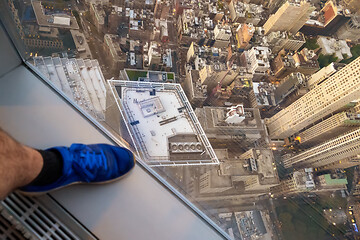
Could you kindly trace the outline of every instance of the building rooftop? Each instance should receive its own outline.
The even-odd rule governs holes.
[[[299,171],[294,172],[293,174],[293,178],[298,189],[312,189],[315,187],[315,183],[313,177],[313,169],[311,168],[307,168]]]
[[[344,64],[336,63],[332,63],[327,66],[322,68],[318,71],[310,76],[308,80],[308,85],[309,89],[311,89],[317,86],[322,83],[322,82],[340,69],[346,65]]]
[[[69,16],[67,12],[62,13],[58,13],[46,14],[45,11],[44,6],[43,6],[41,1],[31,1],[32,6],[35,13],[36,19],[39,26],[57,27],[62,28],[79,29],[78,23],[77,22],[74,16],[70,14]]]
[[[193,93],[195,97],[207,98],[207,85],[202,85],[201,82],[198,70],[191,70],[191,75],[192,83]]]
[[[48,57],[34,57],[34,64],[40,71],[43,74],[60,90],[64,92],[66,96],[75,101],[81,107],[102,122],[105,118],[104,114],[106,109],[106,95],[105,80],[97,60],[72,59],[55,57],[56,58]]]
[[[97,4],[93,3],[91,4],[90,5],[90,6],[93,10],[94,11],[94,15],[97,21],[100,25],[103,25],[105,23],[105,19],[106,15],[103,7],[101,4]]]
[[[267,233],[267,230],[265,226],[263,218],[259,210],[253,210],[255,211],[235,212],[235,217],[238,229],[239,229],[241,236],[242,239],[266,239],[271,238],[270,235],[269,235],[264,238],[262,236]]]
[[[321,176],[324,178],[326,185],[337,185],[348,184],[348,182],[346,178],[342,177],[338,177],[331,174],[326,174]]]
[[[86,40],[86,38],[84,34],[78,30],[71,29],[70,31],[72,36],[77,50],[80,57],[85,59],[86,58],[92,58],[92,55],[88,44]]]
[[[218,164],[218,160],[211,146],[188,101],[184,92],[179,84],[162,83],[140,82],[108,80],[116,99],[118,99],[118,105],[122,114],[126,121],[127,128],[131,135],[137,149],[140,155],[145,162],[151,166],[199,165],[206,164]]]
[[[119,38],[117,35],[111,34],[105,34],[104,37],[104,41],[105,43],[108,47],[110,53],[113,59],[120,59],[125,57],[125,53],[122,50],[119,44],[120,39]]]
[[[264,11],[264,9],[262,5],[258,5],[250,3],[247,3],[239,1],[232,1],[229,5],[230,10],[230,14],[232,21],[237,22],[241,22],[254,23],[252,24],[256,25],[259,23],[262,18],[262,14]]]
[[[317,42],[321,49],[321,53],[325,55],[330,55],[335,54],[339,61],[343,59],[345,55],[349,58],[353,57],[352,56],[352,52],[351,54],[350,48],[345,40],[338,40],[334,38],[320,36],[317,41]]]
[[[281,82],[276,88],[274,93],[275,95],[276,104],[278,104],[281,102],[288,96],[299,88],[301,87],[305,87],[307,82],[307,80],[303,73],[295,72],[297,73],[292,73],[286,77]]]
[[[273,84],[265,82],[253,82],[253,89],[255,96],[257,104],[257,105],[262,106],[272,106],[276,105],[275,97],[274,92],[275,88],[273,85]]]
[[[244,113],[245,119],[237,124],[231,123],[227,123],[226,121],[229,110],[227,107],[211,107],[207,106],[202,108],[196,109],[196,111],[200,121],[201,121],[205,130],[210,129],[208,130],[218,127],[233,129],[260,129],[262,125],[261,124],[261,119],[259,113],[257,109],[247,108],[244,109]]]
[[[209,173],[209,177],[210,185],[211,188],[223,188],[232,187],[233,185],[231,178],[231,176],[225,176],[219,175],[218,171],[215,169],[212,170],[206,173]]]

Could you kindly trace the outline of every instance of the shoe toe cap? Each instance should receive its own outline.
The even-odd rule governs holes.
[[[120,172],[123,174],[129,171],[133,168],[135,164],[134,155],[131,151],[125,148],[112,146],[112,152],[114,153],[116,161],[116,163]]]

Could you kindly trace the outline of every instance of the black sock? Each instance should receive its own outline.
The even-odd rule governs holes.
[[[40,186],[44,186],[52,183],[59,179],[62,176],[63,172],[63,160],[62,156],[58,151],[54,150],[37,150],[41,155],[43,159],[43,166],[41,171],[37,177],[29,184],[31,185]]]

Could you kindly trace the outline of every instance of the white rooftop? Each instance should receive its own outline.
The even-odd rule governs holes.
[[[338,61],[344,59],[344,55],[346,54],[348,58],[352,57],[352,52],[351,54],[350,48],[345,40],[338,40],[334,38],[324,37],[325,36],[320,36],[317,41],[317,42],[321,49],[321,53],[325,55],[330,55],[335,54],[335,55],[338,59]]]
[[[52,23],[60,25],[70,26],[70,17],[64,17],[58,16],[54,16],[54,22]]]
[[[56,58],[48,57],[34,57],[34,64],[40,71],[47,78],[54,84],[56,88],[63,92],[68,97],[72,100],[75,100],[78,105],[91,114],[99,120],[104,120],[104,113],[106,109],[106,97],[105,80],[97,60],[72,59],[55,57]]]
[[[115,97],[118,101],[118,105],[137,149],[140,155],[145,162],[151,166],[199,165],[204,164],[217,164],[219,163],[214,151],[211,146],[188,101],[184,92],[179,84],[128,81],[108,80],[110,86]]]

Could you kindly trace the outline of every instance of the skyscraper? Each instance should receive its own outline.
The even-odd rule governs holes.
[[[310,145],[318,144],[324,141],[324,140],[332,138],[350,130],[360,127],[360,118],[357,116],[360,114],[353,112],[341,112],[336,114],[335,114],[330,117],[311,127],[307,129],[299,134],[301,144]]]
[[[303,0],[299,1],[289,0],[279,8],[275,14],[271,15],[264,25],[265,34],[275,31],[288,31],[294,34],[298,32],[308,19],[312,11],[315,9],[310,2]]]
[[[357,101],[360,97],[360,57],[359,57],[343,68],[329,77],[316,87],[286,108],[270,118],[265,120],[268,128],[270,137],[273,139],[283,139],[290,136],[313,123],[340,109],[352,101]]]
[[[343,134],[337,137],[325,142],[293,156],[288,157],[284,157],[283,161],[286,168],[295,167],[293,168],[313,167],[317,168],[336,163],[340,163],[344,160],[348,168],[349,159],[352,159],[353,165],[359,164],[359,160],[357,156],[360,154],[360,128]]]

